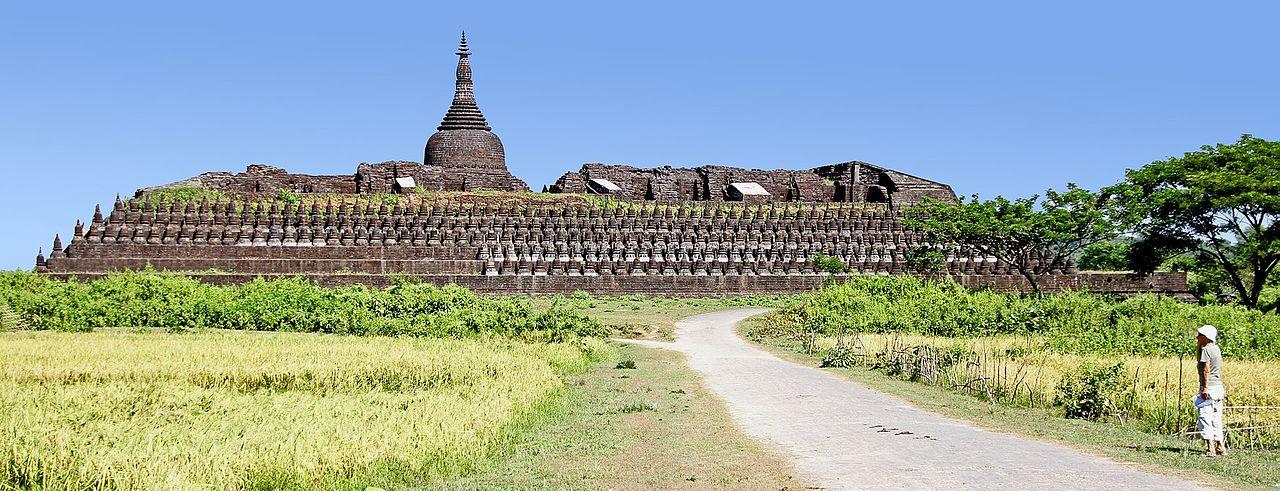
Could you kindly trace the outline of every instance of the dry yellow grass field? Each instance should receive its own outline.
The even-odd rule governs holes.
[[[423,482],[467,471],[486,459],[507,434],[538,413],[541,405],[562,388],[562,374],[586,369],[607,346],[597,339],[557,344],[525,343],[501,339],[448,340],[215,331],[185,335],[122,333],[0,333],[0,480],[18,488],[75,489],[346,488],[390,482]]]
[[[1044,340],[1038,337],[1004,335],[973,338],[940,337],[911,334],[858,334],[841,337],[820,335],[815,342],[818,348],[831,348],[840,343],[868,356],[889,349],[908,349],[919,346],[931,346],[939,352],[962,352],[971,363],[961,363],[952,367],[949,374],[939,375],[963,382],[984,377],[1005,392],[1005,396],[1021,404],[1043,406],[1051,403],[1060,383],[1084,365],[1107,366],[1122,362],[1135,416],[1159,422],[1162,430],[1180,428],[1186,432],[1195,428],[1191,400],[1198,391],[1197,364],[1192,358],[1133,356],[1086,355],[1055,353],[1045,348]],[[1280,360],[1233,360],[1227,352],[1223,372],[1228,394],[1227,426],[1239,428],[1254,428],[1260,426],[1280,426],[1280,410],[1272,409],[1280,406]],[[1239,434],[1241,444],[1250,443],[1246,438],[1274,444],[1280,434],[1280,428],[1262,428],[1257,431],[1247,430]]]

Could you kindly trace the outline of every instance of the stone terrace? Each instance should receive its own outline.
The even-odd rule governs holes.
[[[92,277],[111,271],[152,267],[162,270],[205,273],[206,281],[243,281],[259,275],[303,275],[325,284],[353,283],[386,284],[388,275],[411,275],[433,283],[456,283],[483,291],[519,293],[636,293],[700,295],[797,292],[820,286],[825,277],[814,270],[811,258],[818,253],[841,258],[858,274],[898,274],[907,272],[905,252],[924,243],[900,222],[901,210],[889,204],[843,203],[739,205],[615,203],[603,207],[585,199],[540,200],[521,203],[498,196],[446,196],[436,198],[403,197],[393,204],[375,200],[318,201],[232,200],[152,204],[143,200],[118,201],[106,217],[97,211],[87,228],[79,224],[70,245],[64,248],[58,240],[49,259],[38,258],[37,269],[63,277]],[[1082,275],[1060,270],[1045,282],[1049,289],[1078,288],[1125,293],[1141,291],[1185,292],[1185,279],[1169,275],[1141,278],[1118,275]],[[1019,291],[1027,286],[1022,278],[993,259],[955,250],[947,260],[946,273],[969,285]]]

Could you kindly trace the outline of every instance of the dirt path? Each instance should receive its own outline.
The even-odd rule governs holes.
[[[678,323],[675,343],[643,342],[639,344],[674,349],[686,353],[691,367],[702,373],[709,388],[726,402],[738,423],[751,435],[784,449],[794,460],[799,471],[829,489],[908,488],[1082,489],[1087,488],[1196,489],[1194,484],[1171,477],[1148,473],[1064,447],[982,430],[970,424],[912,407],[903,401],[823,371],[785,361],[750,345],[733,331],[736,323],[765,309],[735,309],[690,317]]]

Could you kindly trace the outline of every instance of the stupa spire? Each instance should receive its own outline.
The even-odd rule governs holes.
[[[456,52],[456,54],[462,57],[467,57],[470,53],[467,43],[465,35],[465,31],[462,31],[461,36],[459,51]]]
[[[472,78],[472,71],[469,61],[470,52],[464,31],[461,37],[459,48],[456,53],[459,57],[456,72],[456,78],[455,95],[452,103],[437,130],[472,129],[491,131],[490,127],[479,109],[475,99]]]

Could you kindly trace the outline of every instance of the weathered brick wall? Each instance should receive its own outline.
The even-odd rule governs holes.
[[[677,202],[692,201],[727,201],[726,187],[733,182],[756,182],[770,193],[769,202],[869,202],[870,189],[877,186],[887,202],[905,204],[914,203],[927,196],[945,200],[955,200],[954,194],[948,186],[862,162],[850,162],[819,167],[809,170],[759,170],[722,166],[638,168],[624,165],[586,164],[578,171],[565,173],[549,190],[561,193],[591,193],[587,183],[590,179],[607,179],[622,189],[612,194],[616,198],[637,201]]]
[[[409,177],[413,178],[420,187],[426,189],[431,189],[442,181],[442,173],[440,168],[436,166],[429,166],[415,162],[401,161],[391,161],[379,163],[360,163],[354,177],[356,193],[364,194],[373,193],[391,193],[396,191],[394,184],[396,178]]]
[[[150,191],[167,188],[194,187],[215,190],[235,195],[271,195],[281,190],[302,194],[361,194],[393,192],[394,178],[412,176],[421,189],[431,191],[529,191],[527,184],[507,172],[505,166],[500,169],[482,167],[445,169],[440,166],[406,161],[390,161],[379,163],[360,163],[355,174],[349,175],[314,175],[290,173],[283,169],[253,163],[242,173],[211,172],[173,183],[139,189],[134,196],[140,196]]]
[[[351,194],[356,192],[354,176],[321,176],[301,174],[291,174],[280,168],[259,164],[249,164],[244,172],[233,174],[229,172],[211,172],[165,185],[141,188],[134,195],[140,196],[149,191],[166,188],[193,187],[222,191],[231,194],[269,194],[281,189],[301,193]]]
[[[799,291],[813,287],[816,276],[811,259],[818,253],[842,259],[855,272],[865,274],[906,274],[905,252],[924,243],[902,224],[900,207],[864,204],[666,206],[642,205],[602,209],[583,202],[439,201],[413,200],[406,206],[381,202],[289,204],[277,201],[170,204],[166,206],[118,202],[106,217],[97,213],[87,228],[79,227],[67,247],[55,243],[55,252],[37,267],[48,273],[84,275],[147,267],[184,272],[215,271],[245,275],[310,274],[327,281],[346,281],[370,275],[409,274],[430,276],[429,281],[449,281],[485,289],[493,277],[526,283],[530,293],[580,289],[607,293],[646,292],[651,288],[722,289],[726,292]],[[972,286],[1016,290],[1027,286],[1015,272],[990,258],[957,249],[948,258],[945,271]],[[1061,274],[1048,277],[1048,289],[1074,287],[1115,291],[1185,291],[1186,285],[1126,283],[1096,283],[1093,276]],[[528,276],[547,280],[512,279]]]

